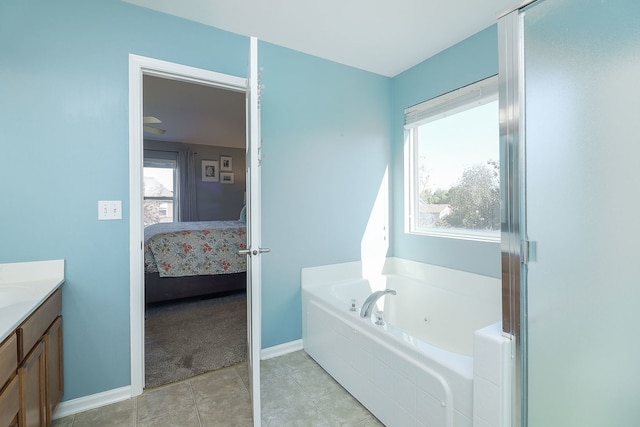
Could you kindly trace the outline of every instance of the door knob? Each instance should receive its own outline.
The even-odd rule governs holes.
[[[238,254],[243,255],[247,255],[251,256],[253,255],[257,255],[260,253],[268,253],[272,250],[269,248],[260,248],[258,249],[253,249],[255,250],[247,249],[240,250],[239,249]]]
[[[269,248],[260,248],[257,250],[253,250],[252,254],[255,255],[257,255],[259,253],[268,253],[272,250]]]

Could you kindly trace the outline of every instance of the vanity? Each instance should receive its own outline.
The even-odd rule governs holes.
[[[0,264],[0,427],[38,427],[51,425],[53,412],[63,395],[62,316],[62,291],[60,287],[64,281],[64,260]]]

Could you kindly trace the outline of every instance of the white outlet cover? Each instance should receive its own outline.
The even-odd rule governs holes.
[[[98,201],[98,220],[117,220],[122,219],[122,201]]]

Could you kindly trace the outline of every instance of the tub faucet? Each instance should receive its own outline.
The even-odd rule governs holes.
[[[396,291],[391,289],[387,289],[383,290],[374,292],[367,298],[363,304],[359,315],[363,318],[369,318],[378,299],[386,294],[396,295]]]

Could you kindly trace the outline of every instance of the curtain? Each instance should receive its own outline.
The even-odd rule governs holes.
[[[195,155],[191,150],[178,151],[177,165],[178,179],[178,221],[182,222],[197,221],[196,201],[195,188],[196,183],[195,168]]]

